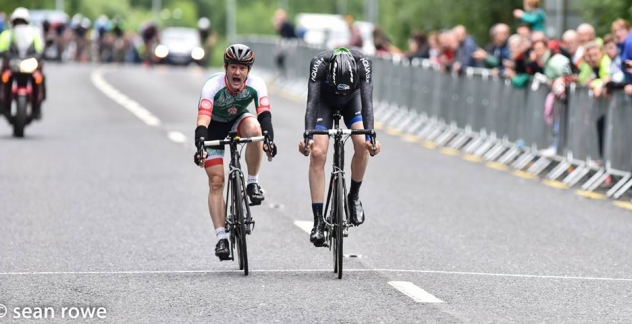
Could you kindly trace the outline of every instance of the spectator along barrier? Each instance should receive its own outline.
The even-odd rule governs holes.
[[[560,98],[553,93],[545,78],[534,77],[526,88],[516,88],[506,79],[491,75],[488,70],[467,68],[462,75],[441,72],[427,60],[408,59],[396,56],[389,58],[373,58],[372,74],[374,85],[375,118],[393,132],[407,134],[420,140],[462,151],[473,158],[509,166],[549,180],[556,180],[570,187],[579,186],[586,191],[604,190],[608,197],[619,198],[632,186],[632,99],[622,92],[615,92],[607,97],[595,98],[590,89],[572,84],[566,88],[564,97]],[[275,55],[282,50],[285,56],[282,77],[275,80],[276,85],[306,97],[310,60],[322,49],[285,39],[282,45],[277,38],[252,37],[239,39],[257,52],[257,68],[277,76],[281,75]]]

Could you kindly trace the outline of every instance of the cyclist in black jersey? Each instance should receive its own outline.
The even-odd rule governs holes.
[[[374,129],[372,94],[373,89],[372,78],[372,61],[366,56],[362,52],[341,47],[333,50],[322,51],[311,60],[307,104],[305,116],[305,130],[318,129],[330,129],[333,125],[333,115],[334,109],[340,111],[348,128],[353,129]],[[310,235],[310,241],[319,247],[325,240],[322,216],[324,196],[325,178],[324,171],[329,143],[329,138],[325,135],[315,135],[308,143],[307,151],[303,140],[299,144],[299,151],[307,156],[311,154],[309,170],[309,177],[314,225]],[[367,167],[369,154],[374,155],[380,153],[380,143],[376,141],[376,150],[374,151],[368,136],[353,135],[354,152],[351,164],[351,185],[347,199],[350,209],[351,222],[355,225],[363,224],[365,216],[359,197],[359,190]]]

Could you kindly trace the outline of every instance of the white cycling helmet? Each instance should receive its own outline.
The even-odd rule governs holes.
[[[30,21],[30,15],[29,10],[23,7],[19,7],[15,9],[11,15],[10,19],[12,26],[14,21],[20,19],[26,21],[28,24]]]

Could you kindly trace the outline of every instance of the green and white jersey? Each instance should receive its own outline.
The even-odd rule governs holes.
[[[247,108],[250,103],[254,101],[257,114],[270,110],[270,105],[267,91],[267,87],[263,79],[250,73],[242,90],[236,93],[231,92],[227,86],[226,81],[226,74],[222,72],[213,75],[208,79],[203,87],[201,96],[199,102],[198,115],[206,115],[211,117],[213,121],[228,122],[233,120],[248,110]]]

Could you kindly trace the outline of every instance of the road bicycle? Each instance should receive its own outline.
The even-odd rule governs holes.
[[[326,234],[325,242],[324,246],[333,251],[334,273],[338,273],[338,279],[342,279],[343,269],[343,238],[348,236],[348,228],[355,226],[350,222],[349,215],[349,207],[346,199],[347,195],[344,167],[344,145],[349,136],[354,135],[370,135],[370,139],[375,152],[375,144],[376,134],[374,130],[360,129],[341,129],[339,123],[342,116],[338,110],[333,113],[334,125],[332,129],[324,130],[308,130],[304,132],[305,149],[307,149],[308,140],[311,135],[328,135],[334,138],[334,154],[333,165],[325,207],[323,214]]]
[[[198,155],[202,157],[206,147],[228,145],[230,148],[230,153],[231,157],[229,167],[226,195],[226,212],[225,216],[226,222],[225,229],[229,233],[230,249],[230,256],[228,260],[235,260],[234,250],[237,249],[237,257],[239,264],[239,269],[244,271],[244,275],[248,275],[249,270],[248,265],[247,242],[246,236],[251,234],[255,226],[255,222],[252,218],[250,207],[249,197],[246,193],[246,189],[244,175],[241,169],[240,158],[241,158],[240,147],[243,149],[244,144],[263,141],[269,147],[271,147],[271,141],[266,132],[261,136],[246,138],[239,137],[236,131],[231,131],[225,140],[219,140],[205,141],[203,137],[201,139],[204,145],[198,145]]]

